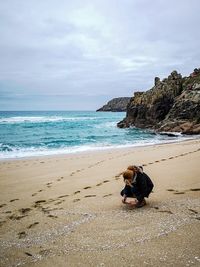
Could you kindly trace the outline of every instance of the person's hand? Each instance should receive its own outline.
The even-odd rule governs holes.
[[[123,204],[127,203],[126,202],[127,197],[124,195],[122,201]]]
[[[133,200],[132,201],[131,200],[129,204],[131,205],[129,206],[136,206],[138,201],[137,200]]]

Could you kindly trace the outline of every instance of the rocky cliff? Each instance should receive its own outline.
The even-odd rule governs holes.
[[[127,104],[129,103],[130,99],[130,97],[118,97],[120,98],[115,98],[111,100],[105,105],[96,111],[106,111],[119,112],[126,111],[127,109]]]
[[[133,126],[141,128],[148,128],[153,129],[159,132],[180,132],[186,134],[200,134],[200,69],[195,69],[193,73],[188,77],[183,77],[175,71],[174,71],[166,78],[161,81],[158,76],[155,79],[154,86],[149,90],[145,92],[136,92],[129,102],[127,108],[126,118],[117,124],[122,128]]]

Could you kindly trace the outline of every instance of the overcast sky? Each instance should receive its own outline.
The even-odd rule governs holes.
[[[0,110],[94,110],[101,106],[114,97],[125,96],[132,96],[135,91],[141,91],[149,89],[153,84],[154,77],[159,75],[162,79],[175,69],[187,76],[196,67],[200,67],[200,34],[199,30],[200,20],[200,0],[194,0],[65,0],[7,0],[0,3]]]

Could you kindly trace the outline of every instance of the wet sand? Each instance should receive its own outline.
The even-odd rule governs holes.
[[[185,142],[134,148],[118,149],[58,156],[30,158],[15,160],[0,161],[0,266],[38,266],[42,267],[55,266],[200,266],[200,139]],[[132,164],[143,165],[145,171],[153,180],[155,187],[145,207],[137,209],[122,204],[119,193],[124,186],[121,173],[127,166]]]

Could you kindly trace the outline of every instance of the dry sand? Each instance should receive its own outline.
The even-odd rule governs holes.
[[[83,153],[59,156],[5,161],[0,161],[0,215],[0,266],[38,266],[42,267],[59,266],[200,266],[200,139],[185,142],[136,148],[119,149],[97,152]],[[124,185],[120,173],[130,164],[144,164],[144,170],[152,179],[155,185],[154,191],[147,200],[147,205],[139,209],[131,208],[121,203],[121,198],[119,194]]]

